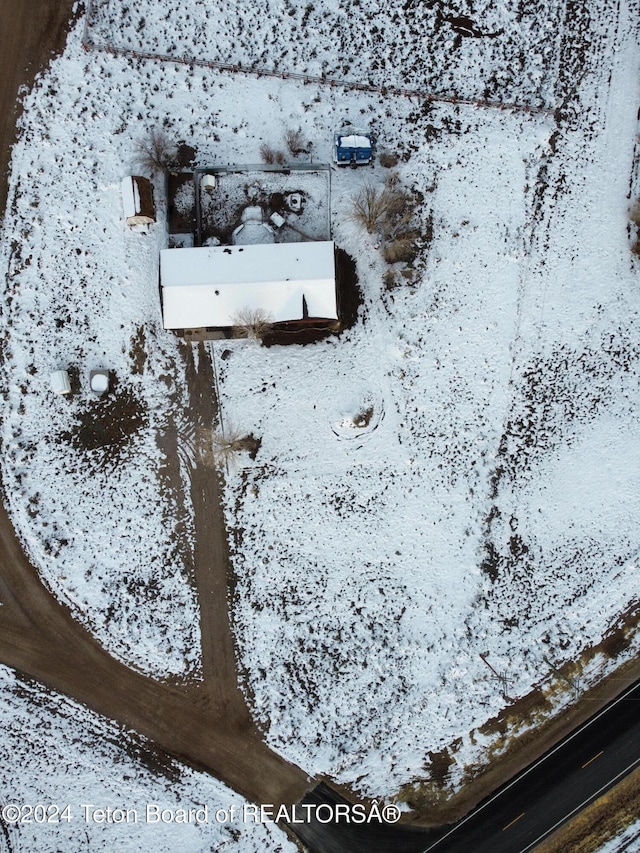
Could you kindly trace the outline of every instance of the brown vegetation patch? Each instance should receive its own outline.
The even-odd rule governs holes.
[[[132,338],[130,355],[132,360],[132,373],[135,375],[144,375],[145,365],[148,357],[146,350],[146,338],[143,326],[139,326],[136,331],[136,335]]]
[[[547,712],[551,710],[551,704],[541,689],[536,687],[526,695],[518,699],[501,710],[499,714],[487,721],[479,730],[482,735],[489,736],[497,734],[502,736],[506,735],[510,727],[520,724],[534,713]]]

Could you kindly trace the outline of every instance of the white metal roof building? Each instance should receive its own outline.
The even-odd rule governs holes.
[[[226,328],[234,325],[237,313],[246,309],[265,311],[273,322],[287,322],[311,319],[336,320],[337,311],[334,248],[333,241],[206,247],[162,250],[160,254],[160,280],[162,291],[164,329]]]

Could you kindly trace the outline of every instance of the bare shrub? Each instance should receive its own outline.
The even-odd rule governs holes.
[[[287,149],[293,157],[308,153],[309,149],[309,144],[303,140],[302,131],[299,129],[288,129],[285,133],[285,141]]]
[[[135,162],[144,170],[152,173],[165,171],[175,163],[178,153],[177,147],[171,140],[164,129],[153,129],[148,136],[137,141],[135,147]]]
[[[399,157],[397,153],[393,152],[386,151],[382,151],[379,156],[379,162],[382,167],[387,168],[392,168],[396,166],[399,161]]]
[[[369,406],[364,410],[355,415],[353,419],[353,423],[356,428],[363,429],[368,427],[372,419],[374,412],[373,406]]]
[[[265,143],[260,146],[260,155],[264,163],[269,164],[273,164],[275,159],[275,151],[272,147]]]
[[[235,313],[233,317],[233,332],[235,337],[249,338],[261,340],[273,329],[273,320],[270,314],[265,310],[258,308],[253,309],[247,307]]]
[[[381,191],[369,184],[367,184],[354,199],[353,214],[354,219],[370,233],[374,232],[387,212],[388,206],[387,194],[385,190]]]
[[[390,242],[385,245],[383,251],[383,256],[386,262],[390,264],[401,262],[409,263],[415,259],[418,249],[416,240],[418,235],[414,232],[410,232],[398,236]]]
[[[352,216],[354,220],[364,227],[370,234],[379,230],[386,235],[391,233],[403,216],[412,214],[409,209],[409,197],[403,192],[394,188],[386,187],[380,190],[369,184],[363,188],[354,201]]]
[[[244,434],[232,425],[227,425],[224,430],[212,431],[201,428],[198,432],[197,439],[198,447],[202,461],[205,466],[232,467],[236,464],[239,452],[248,452],[250,457],[254,460],[261,443],[261,440],[252,434]]]
[[[286,156],[284,152],[273,148],[265,143],[260,146],[260,155],[264,163],[282,165],[286,162]]]
[[[383,275],[383,281],[386,291],[391,291],[395,289],[398,284],[395,272],[391,269],[387,269]]]

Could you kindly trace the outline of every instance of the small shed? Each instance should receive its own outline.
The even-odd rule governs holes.
[[[153,194],[153,188],[149,179],[141,176],[128,176],[122,179],[122,193],[124,212],[126,222],[128,226],[148,225],[156,222]]]
[[[366,165],[371,161],[372,155],[372,141],[370,133],[366,132],[352,132],[347,133],[343,132],[339,132],[334,135],[334,140],[333,161],[339,165],[345,165],[349,164],[358,165]]]
[[[217,185],[217,179],[215,175],[211,174],[204,174],[201,178],[200,183],[201,189],[213,191]]]
[[[60,370],[50,373],[50,382],[52,390],[56,395],[65,395],[70,393],[71,389],[70,379],[67,370]]]

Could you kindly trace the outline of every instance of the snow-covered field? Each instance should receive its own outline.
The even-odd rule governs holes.
[[[217,363],[226,420],[263,439],[258,459],[229,477],[228,522],[243,533],[235,560],[239,579],[234,623],[255,705],[271,743],[303,766],[353,783],[369,794],[390,793],[413,777],[428,777],[429,753],[448,747],[456,754],[452,782],[479,756],[485,740],[467,734],[502,708],[501,686],[479,656],[484,652],[497,672],[507,672],[510,696],[523,696],[550,675],[545,656],[558,665],[600,641],[620,613],[637,600],[640,445],[637,441],[639,360],[637,270],[632,264],[626,225],[636,117],[628,92],[637,86],[638,51],[631,18],[622,6],[619,21],[599,19],[592,3],[595,62],[615,53],[616,61],[593,68],[580,85],[576,120],[564,122],[550,149],[551,122],[519,116],[456,110],[457,133],[445,133],[453,114],[440,109],[437,144],[419,144],[435,116],[412,115],[411,159],[399,169],[404,182],[417,188],[436,184],[424,203],[435,225],[420,282],[385,293],[379,256],[369,239],[348,226],[349,199],[364,176],[340,173],[333,181],[335,237],[356,258],[365,300],[363,322],[342,338],[304,349],[215,344]],[[372,406],[374,415],[368,429],[355,429],[352,421]],[[403,136],[403,129],[387,121],[385,139]],[[599,671],[593,663],[582,673],[587,681]]]
[[[481,756],[482,738],[468,735],[504,706],[501,691],[479,654],[510,675],[510,695],[522,696],[545,677],[544,655],[558,664],[596,643],[637,596],[638,512],[638,282],[627,237],[628,187],[636,125],[638,46],[628,5],[591,0],[566,30],[561,4],[527,4],[528,13],[491,4],[482,14],[483,29],[514,34],[509,38],[449,40],[450,22],[433,20],[416,84],[465,96],[490,95],[551,105],[554,91],[568,95],[559,132],[550,117],[433,104],[124,57],[80,49],[81,25],[72,32],[66,52],[26,100],[1,245],[8,277],[2,315],[9,332],[5,344],[4,482],[14,523],[48,584],[75,609],[114,654],[153,674],[197,671],[196,600],[186,577],[188,535],[176,551],[174,531],[192,522],[156,474],[163,461],[157,442],[173,420],[180,431],[186,399],[175,341],[160,329],[156,257],[167,236],[160,224],[147,237],[127,233],[121,218],[119,180],[130,172],[136,140],[156,126],[198,148],[199,164],[256,163],[262,142],[282,149],[284,128],[300,128],[318,160],[329,160],[332,133],[346,118],[374,129],[382,147],[400,152],[400,182],[424,196],[418,216],[425,243],[414,282],[387,289],[378,238],[365,235],[348,219],[353,197],[366,181],[383,182],[387,169],[332,172],[334,237],[356,260],[365,305],[352,330],[313,346],[263,348],[241,340],[214,345],[225,422],[263,439],[254,463],[243,458],[228,477],[226,500],[238,581],[233,613],[244,676],[270,744],[312,773],[325,773],[382,797],[429,773],[429,754],[457,742],[457,773]],[[240,3],[232,26],[243,26],[242,45],[215,16],[205,22],[196,3],[125,7],[110,0],[97,5],[94,37],[124,46],[241,61],[263,40],[267,17]],[[85,374],[94,366],[110,367],[143,415],[115,466],[65,438],[89,405]],[[363,73],[339,47],[347,32],[327,19],[314,42],[276,27],[283,46],[312,71],[313,50],[337,74],[344,59],[352,77]],[[376,50],[396,68],[422,52],[399,37],[386,15]],[[69,401],[53,398],[46,384],[50,369],[77,364],[84,388]],[[130,353],[142,325],[147,362],[140,374]],[[590,41],[592,61],[581,78],[571,64]],[[195,37],[190,25],[212,26],[217,38]],[[371,68],[354,37],[352,52]]]
[[[46,582],[119,658],[156,675],[197,673],[199,668],[198,614],[196,596],[188,577],[189,507],[178,506],[163,473],[164,460],[156,439],[168,429],[179,429],[186,395],[175,339],[162,332],[157,290],[158,250],[166,241],[164,225],[153,226],[148,237],[129,232],[123,221],[120,179],[129,172],[134,138],[140,127],[123,122],[121,87],[104,84],[105,98],[98,94],[100,65],[82,53],[75,35],[66,56],[26,100],[20,139],[13,151],[11,187],[1,244],[6,285],[2,302],[3,344],[3,479],[8,508],[28,552]],[[111,370],[114,393],[100,403],[89,389],[89,372],[97,367]],[[70,367],[74,386],[69,400],[50,391],[49,372]],[[122,74],[121,86],[131,92],[132,81]],[[105,82],[113,72],[109,67],[103,69]],[[183,520],[188,534],[179,532]]]
[[[396,86],[471,99],[494,98],[502,102],[517,101],[530,106],[553,105],[558,53],[566,4],[543,0],[496,3],[491,0],[431,3],[408,0],[359,0],[348,10],[329,0],[306,2],[299,0],[254,0],[249,9],[243,0],[232,0],[224,4],[163,4],[161,8],[152,0],[143,0],[132,7],[117,0],[93,0],[89,37],[96,43],[140,51],[312,75],[385,86]]]
[[[207,774],[196,772],[172,760],[160,760],[141,739],[113,725],[74,702],[18,678],[9,670],[0,666],[0,807],[4,809],[0,829],[0,850],[45,853],[92,851],[153,851],[157,853],[199,853],[216,850],[230,853],[293,852],[297,849],[275,825],[253,823],[253,813],[243,799]]]

